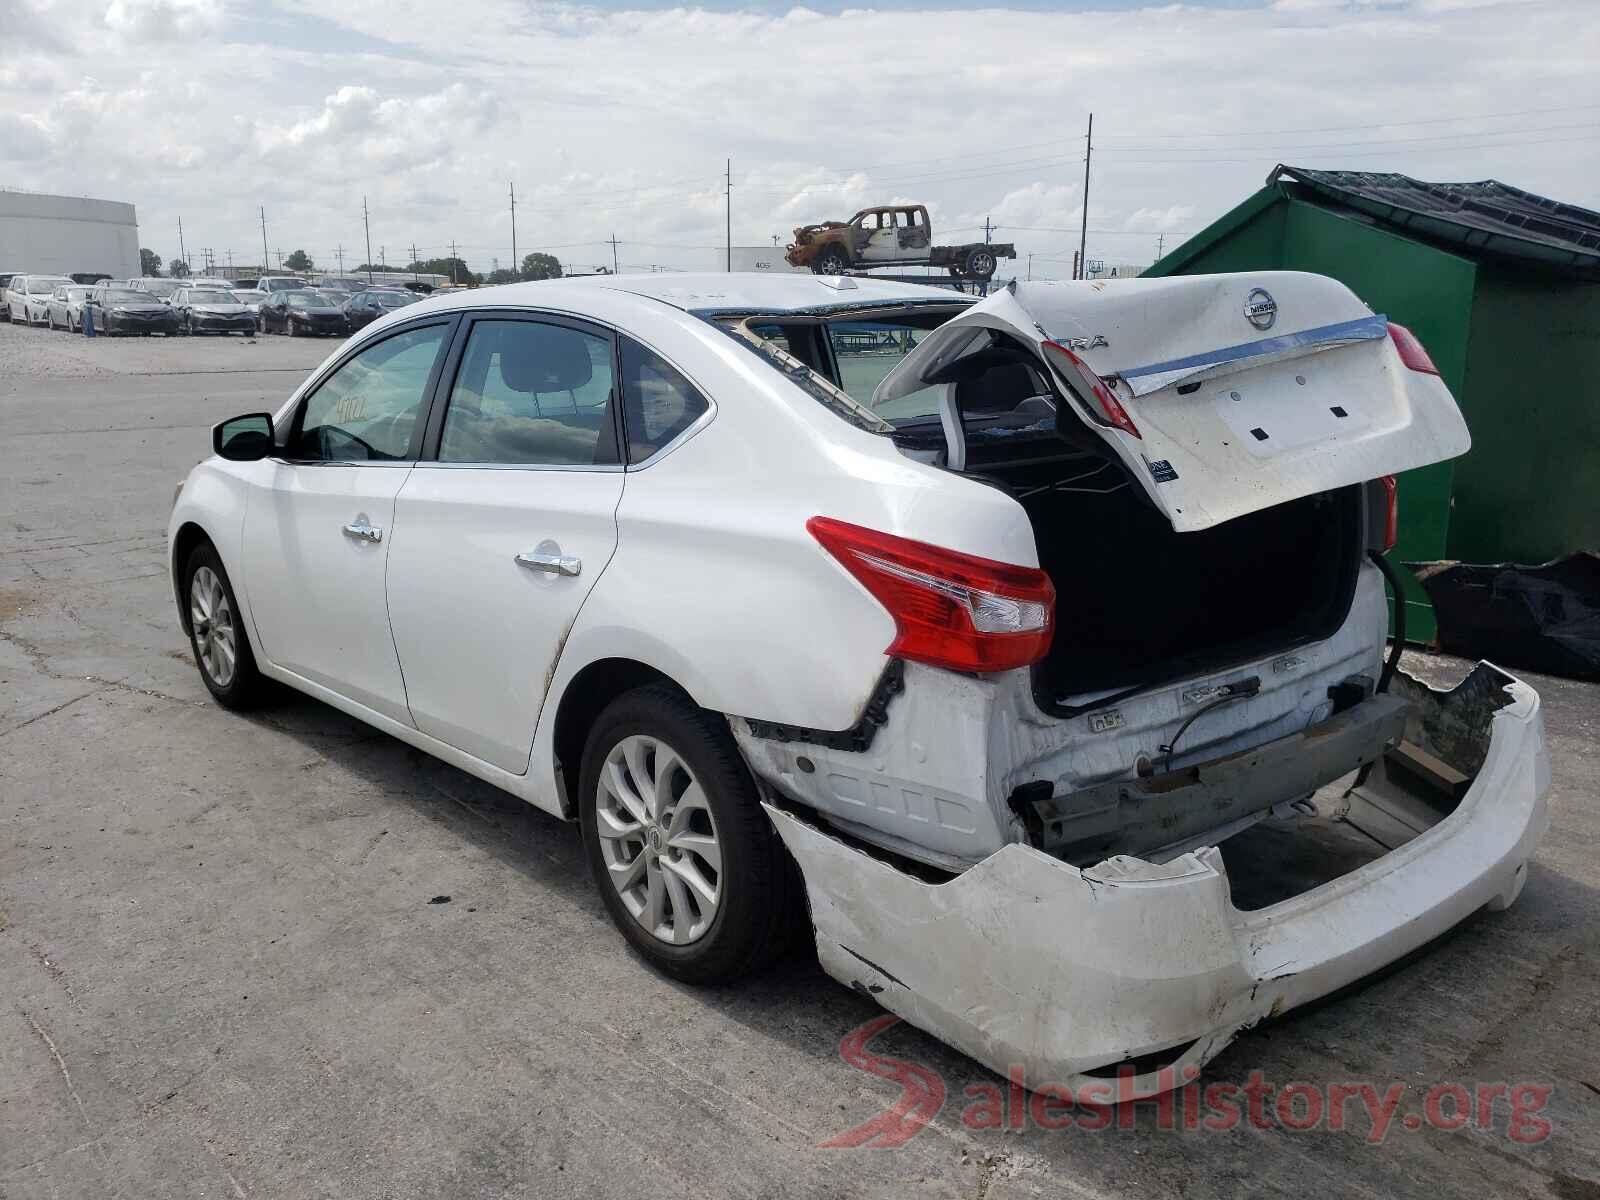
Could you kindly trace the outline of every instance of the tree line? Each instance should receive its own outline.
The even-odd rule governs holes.
[[[542,252],[525,254],[519,270],[501,268],[485,273],[474,272],[460,257],[439,257],[415,261],[403,266],[362,263],[348,273],[357,275],[369,272],[404,272],[441,275],[459,284],[474,286],[559,278],[563,275],[563,266],[555,255]],[[171,259],[164,272],[161,256],[152,250],[140,248],[141,274],[147,277],[166,275],[173,278],[185,278],[192,274],[189,264],[179,257]],[[299,274],[316,270],[313,258],[303,249],[297,249],[282,259],[282,269]]]

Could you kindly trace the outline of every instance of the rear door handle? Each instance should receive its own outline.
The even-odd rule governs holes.
[[[527,552],[514,556],[518,565],[532,570],[570,577],[579,576],[581,571],[581,561],[578,557],[553,554]]]
[[[375,543],[382,542],[383,532],[381,528],[362,523],[353,523],[344,525],[343,530],[345,535],[353,539]]]

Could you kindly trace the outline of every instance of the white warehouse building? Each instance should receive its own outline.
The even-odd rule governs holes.
[[[141,272],[136,214],[131,203],[0,190],[0,272],[20,271],[66,275],[87,272],[102,272],[121,279],[137,277]]]

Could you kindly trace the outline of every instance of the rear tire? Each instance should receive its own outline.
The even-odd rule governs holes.
[[[984,246],[970,250],[964,264],[965,273],[972,279],[990,279],[997,269],[997,259],[994,253]]]
[[[662,683],[630,691],[609,704],[591,727],[582,761],[579,815],[590,870],[613,922],[637,951],[662,972],[690,983],[729,982],[767,966],[787,948],[797,912],[799,875],[761,806],[755,783],[737,750],[725,719],[698,707],[676,689]]]
[[[209,542],[203,542],[191,552],[184,569],[182,594],[192,651],[204,684],[218,703],[234,711],[258,707],[269,695],[270,682],[259,673],[235,595],[217,552]]]

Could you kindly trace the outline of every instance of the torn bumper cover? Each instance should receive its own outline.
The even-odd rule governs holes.
[[[1352,818],[1365,829],[1384,824],[1394,849],[1363,867],[1270,907],[1248,912],[1234,908],[1220,852],[1211,846],[1157,865],[1120,855],[1081,870],[1028,845],[1010,844],[946,883],[929,884],[789,813],[767,808],[805,877],[821,963],[833,978],[871,993],[888,1009],[1002,1074],[1020,1066],[1030,1087],[1052,1082],[1079,1089],[1130,1058],[1159,1061],[1132,1080],[1139,1095],[1177,1086],[1251,1024],[1335,990],[1416,949],[1483,906],[1505,908],[1520,892],[1530,857],[1547,824],[1544,799],[1550,777],[1537,693],[1489,664],[1480,664],[1456,689],[1439,693],[1398,672],[1393,686],[1414,702],[1406,739],[1473,778],[1449,814],[1417,815],[1426,807],[1383,759],[1348,796]]]

